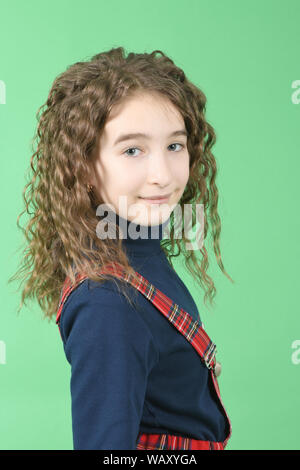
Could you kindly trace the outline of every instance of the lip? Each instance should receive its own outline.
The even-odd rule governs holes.
[[[147,198],[140,197],[140,199],[144,199],[143,200],[152,204],[160,204],[164,203],[168,201],[172,193],[169,194],[161,196],[155,196]]]

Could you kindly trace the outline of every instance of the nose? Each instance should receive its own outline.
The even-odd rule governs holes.
[[[166,156],[161,152],[155,152],[150,158],[148,162],[148,177],[147,179],[149,184],[158,184],[162,187],[170,187],[172,182],[172,174],[169,161],[167,156]]]

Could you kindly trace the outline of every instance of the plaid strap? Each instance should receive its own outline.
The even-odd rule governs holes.
[[[216,361],[215,356],[217,351],[215,345],[199,323],[193,319],[191,315],[180,307],[139,273],[135,272],[138,282],[130,275],[125,274],[124,269],[118,263],[111,263],[102,268],[101,272],[106,272],[123,279],[129,283],[143,294],[147,299],[153,303],[156,307],[172,324],[192,345],[199,355],[206,366],[211,372],[212,380],[217,394],[228,421],[229,429],[228,435],[222,444],[224,449],[232,433],[231,423],[225,409],[220,395],[220,391],[215,372]],[[71,285],[69,278],[66,278],[62,291],[57,313],[56,322],[60,330],[59,322],[62,309],[65,302],[70,293],[82,283],[88,277],[80,273],[76,273],[75,278],[75,284]]]
[[[60,318],[63,307],[68,297],[74,289],[75,290],[86,278],[87,280],[87,276],[77,273],[76,272],[75,279],[75,283],[71,284],[70,278],[66,277],[61,293],[60,297],[56,319],[56,323],[58,326],[61,338],[60,322]]]
[[[129,275],[125,275],[122,266],[116,266],[108,265],[105,269],[106,272],[114,273],[116,275],[123,278],[138,290],[149,300],[154,304],[157,308],[186,338],[194,347],[208,368],[214,368],[216,363],[215,357],[216,351],[216,346],[210,339],[202,327],[192,317],[152,284],[136,271],[136,274],[139,280],[138,282]]]

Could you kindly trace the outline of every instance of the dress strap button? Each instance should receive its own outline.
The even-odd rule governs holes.
[[[221,363],[217,361],[216,362],[214,369],[214,374],[217,378],[221,373],[221,368],[222,370]]]

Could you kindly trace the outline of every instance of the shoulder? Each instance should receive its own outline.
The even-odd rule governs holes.
[[[106,281],[102,284],[98,284],[88,279],[86,279],[71,292],[62,309],[60,320],[60,327],[62,339],[66,349],[67,343],[72,344],[76,342],[87,343],[99,342],[102,338],[109,336],[112,342],[118,342],[123,341],[140,343],[152,349],[154,354],[158,357],[158,349],[151,331],[148,325],[135,307],[130,304],[122,292],[120,292],[114,281]],[[130,289],[128,291],[130,295]]]
[[[86,312],[86,316],[91,315],[96,310],[93,308],[101,306],[101,312],[106,313],[106,307],[110,307],[112,312],[116,315],[116,311],[123,315],[123,311],[129,315],[132,308],[125,296],[121,292],[118,280],[115,281],[107,280],[100,284],[89,279],[85,279],[68,295],[64,303],[61,313],[60,322],[62,323],[65,319],[78,316],[79,313],[83,308]],[[126,286],[128,295],[132,298],[135,290],[131,285]],[[117,311],[116,307],[120,307]]]

